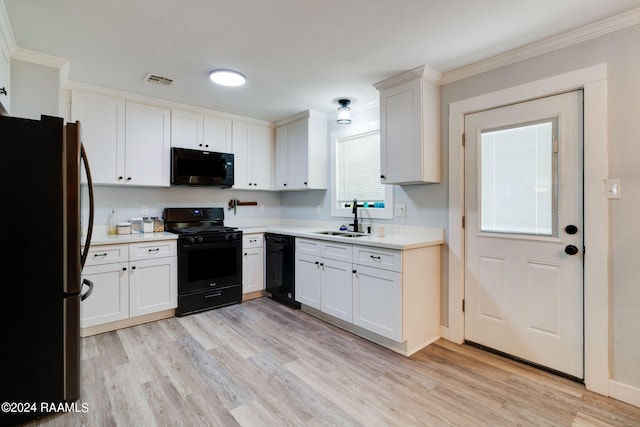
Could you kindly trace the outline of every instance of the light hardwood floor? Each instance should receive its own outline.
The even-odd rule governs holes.
[[[88,405],[88,412],[53,415],[29,425],[58,426],[324,426],[640,426],[640,409],[590,392],[581,385],[465,345],[461,346],[442,340],[407,358],[334,327],[302,312],[292,310],[264,297],[194,315],[162,320],[82,339],[82,401]]]

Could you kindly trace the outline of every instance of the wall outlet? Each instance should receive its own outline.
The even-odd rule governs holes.
[[[394,213],[396,217],[404,217],[406,214],[406,205],[404,204],[395,204],[394,209]]]
[[[142,205],[141,208],[141,214],[144,215],[148,215],[149,213],[149,206],[147,205]]]

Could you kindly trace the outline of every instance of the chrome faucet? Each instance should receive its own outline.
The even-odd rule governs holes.
[[[359,228],[357,212],[357,199],[354,199],[353,202],[352,212],[354,215],[354,221],[352,224],[348,224],[352,226],[353,226],[353,231],[355,232],[359,232]]]

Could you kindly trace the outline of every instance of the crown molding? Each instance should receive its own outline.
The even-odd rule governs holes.
[[[575,29],[565,33],[523,46],[493,57],[444,73],[441,84],[447,84],[518,62],[547,53],[551,52],[608,34],[616,31],[640,24],[640,7],[624,13]]]
[[[39,52],[21,48],[17,48],[12,52],[11,57],[12,60],[18,60],[55,68],[60,69],[67,63],[67,59]]]
[[[433,83],[437,86],[440,86],[442,75],[441,73],[425,65],[423,65],[389,78],[373,85],[379,91],[387,89],[417,78],[422,78]]]

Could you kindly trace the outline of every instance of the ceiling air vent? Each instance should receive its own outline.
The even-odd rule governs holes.
[[[149,73],[144,77],[144,82],[156,84],[166,86],[170,86],[173,81],[173,79],[155,74]]]

